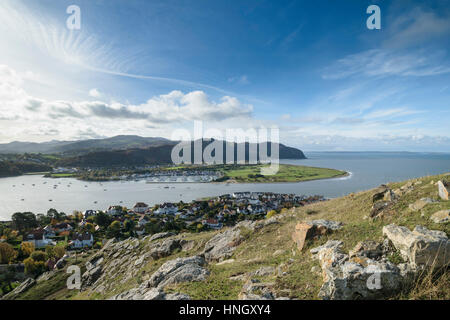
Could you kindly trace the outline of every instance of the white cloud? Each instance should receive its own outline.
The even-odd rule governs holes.
[[[45,131],[51,135],[62,134],[66,137],[72,138],[82,136],[81,132],[86,132],[91,136],[101,136],[117,134],[117,127],[126,130],[138,130],[142,128],[158,127],[162,124],[166,124],[166,131],[172,125],[176,126],[189,121],[198,120],[217,122],[224,121],[228,119],[251,119],[253,107],[242,103],[236,97],[224,96],[217,102],[210,99],[204,91],[194,91],[186,93],[179,91],[173,91],[167,94],[153,97],[141,104],[125,104],[114,101],[109,102],[101,101],[73,101],[40,99],[30,95],[23,89],[24,78],[13,69],[4,65],[0,65],[0,121],[8,121],[5,126],[14,127],[10,138],[16,140],[15,136],[23,128],[21,135],[26,132],[35,135],[45,135]],[[55,130],[44,130],[47,126]],[[126,122],[130,119],[134,122]],[[95,132],[91,128],[95,128]]]
[[[102,95],[101,94],[98,90],[99,89],[94,88],[89,91],[89,96],[96,98],[98,98]]]

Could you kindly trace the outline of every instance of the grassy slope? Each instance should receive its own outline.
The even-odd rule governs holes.
[[[236,299],[243,285],[244,281],[230,280],[230,277],[256,270],[263,266],[280,267],[287,274],[281,277],[271,276],[259,279],[275,283],[275,292],[279,295],[299,299],[316,299],[322,280],[321,274],[311,272],[311,267],[320,265],[312,259],[308,250],[332,239],[342,240],[346,250],[351,249],[358,242],[364,240],[382,240],[382,226],[393,223],[411,228],[420,224],[432,229],[445,231],[450,236],[450,225],[435,224],[428,217],[433,213],[442,209],[450,209],[450,201],[441,201],[428,205],[420,212],[412,212],[407,206],[424,196],[438,200],[437,187],[429,182],[435,182],[443,176],[434,176],[413,180],[415,182],[420,181],[411,193],[403,195],[385,218],[373,221],[367,218],[371,208],[371,201],[374,190],[367,191],[291,210],[280,220],[281,224],[271,225],[254,232],[243,230],[246,239],[237,248],[233,257],[234,263],[219,265],[208,265],[211,274],[207,281],[186,283],[171,286],[165,291],[175,291],[188,294],[194,299]],[[195,234],[188,234],[186,239],[196,241],[196,246],[188,252],[178,252],[171,256],[155,261],[148,262],[140,271],[139,275],[121,284],[122,274],[109,280],[114,284],[114,289],[103,294],[84,292],[80,293],[68,292],[64,287],[65,283],[60,279],[59,284],[52,280],[43,288],[36,286],[28,291],[22,298],[59,299],[103,299],[136,286],[149,277],[163,263],[176,257],[193,255],[199,253],[205,244],[218,231]],[[303,251],[299,253],[290,237],[297,221],[321,219],[341,220],[345,225],[341,230],[314,241],[307,242]],[[410,299],[450,299],[450,279],[447,272],[433,283],[429,282],[419,284],[415,291],[403,293],[395,298]],[[391,188],[396,189],[406,183],[390,183]],[[279,254],[274,256],[276,250]]]
[[[344,241],[344,249],[351,249],[360,241],[369,239],[382,241],[382,227],[387,224],[394,223],[412,228],[419,224],[435,230],[443,230],[450,236],[450,225],[435,224],[428,217],[433,213],[442,209],[450,209],[450,201],[442,201],[428,205],[420,212],[413,212],[409,210],[408,205],[423,197],[430,197],[437,200],[438,196],[437,187],[431,181],[436,182],[440,177],[435,176],[418,179],[423,183],[416,186],[412,192],[402,197],[392,210],[392,214],[381,220],[372,221],[366,217],[370,213],[373,190],[367,191],[296,209],[290,212],[288,216],[281,220],[282,225],[272,225],[253,233],[248,233],[248,239],[239,246],[234,255],[235,263],[209,267],[213,273],[207,282],[187,283],[178,285],[171,289],[186,293],[197,299],[235,299],[243,284],[241,281],[232,281],[227,278],[231,276],[253,271],[263,266],[282,266],[282,270],[288,273],[282,277],[267,277],[263,280],[274,282],[279,295],[300,299],[317,299],[317,295],[322,283],[322,276],[311,272],[311,266],[319,266],[318,262],[311,260],[310,249],[333,239]],[[342,221],[346,225],[339,231],[314,241],[308,242],[302,253],[298,252],[291,238],[296,222],[303,220],[323,219]],[[450,279],[447,272],[432,286],[428,283],[422,284],[413,292],[403,294],[397,298],[450,299]],[[390,185],[394,190],[405,183],[395,183]],[[283,253],[274,257],[273,252],[283,249]]]

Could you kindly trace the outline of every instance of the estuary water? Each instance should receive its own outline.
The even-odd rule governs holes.
[[[338,152],[304,152],[309,159],[301,160],[281,160],[282,163],[339,169],[349,172],[349,176],[340,178],[294,183],[256,184],[190,183],[147,183],[143,181],[92,182],[79,181],[72,178],[52,179],[37,175],[27,175],[9,178],[0,178],[0,220],[9,220],[14,212],[30,211],[36,213],[45,213],[50,207],[69,214],[75,210],[83,211],[89,209],[103,210],[112,205],[121,205],[130,208],[137,202],[144,202],[150,205],[166,202],[190,201],[204,197],[213,196],[240,191],[261,191],[310,195],[318,194],[327,197],[338,197],[353,192],[361,191],[375,187],[383,183],[406,180],[413,178],[450,172],[450,153]]]

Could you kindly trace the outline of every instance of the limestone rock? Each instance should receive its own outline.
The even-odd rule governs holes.
[[[265,266],[258,269],[257,270],[250,273],[248,274],[251,276],[262,276],[262,277],[266,276],[270,276],[274,274],[276,270],[276,268],[272,266]]]
[[[177,249],[181,249],[181,247],[180,240],[176,239],[167,239],[167,240],[157,243],[154,248],[150,251],[150,256],[155,260],[171,255],[173,251]]]
[[[183,282],[198,281],[204,281],[209,274],[209,271],[203,267],[206,263],[203,257],[197,256],[192,256],[194,257],[179,258],[166,262],[152,275],[148,281],[148,287],[156,287],[161,289],[170,284]]]
[[[397,292],[401,287],[403,279],[399,269],[391,263],[384,261],[376,261],[363,256],[358,256],[351,258],[341,250],[343,242],[333,240],[328,242],[324,245],[310,250],[319,261],[322,271],[323,280],[324,282],[319,292],[319,297],[325,300],[343,300],[366,299],[375,299],[384,298]],[[366,244],[357,245],[357,249],[366,247],[378,249],[378,246],[370,245]],[[356,251],[361,253],[361,250]]]
[[[249,279],[244,285],[241,291],[238,296],[238,300],[274,300],[275,298],[274,294],[272,293],[271,288],[273,287],[273,283],[263,283],[256,279]]]
[[[381,245],[380,243],[370,240],[367,240],[360,242],[349,252],[349,256],[351,257],[355,257],[359,256],[361,257],[365,257],[376,260],[380,259],[383,253],[382,243]]]
[[[209,262],[215,261],[219,262],[227,259],[231,257],[236,247],[240,241],[240,230],[238,227],[234,227],[216,235],[208,241],[205,245],[204,253],[205,259]]]
[[[414,211],[418,211],[422,209],[427,205],[434,202],[432,199],[427,198],[423,198],[418,200],[412,204],[409,205],[409,208]]]
[[[149,239],[149,241],[153,241],[159,239],[169,237],[175,235],[174,233],[168,232],[160,232],[162,233],[157,233],[152,235]]]
[[[416,226],[412,233],[408,228],[392,224],[387,226],[383,227],[383,233],[393,244],[395,248],[399,250],[403,257],[407,259],[413,268],[420,266],[433,266],[437,268],[448,266],[450,262],[450,242],[445,233],[441,231],[429,230],[427,228],[420,226]]]
[[[297,245],[298,250],[302,250],[307,239],[312,239],[339,229],[342,227],[342,223],[334,221],[326,220],[320,219],[322,220],[316,220],[308,222],[303,222],[296,225],[294,233],[292,235],[293,240]]]
[[[440,210],[432,215],[430,218],[433,222],[438,223],[446,223],[450,222],[450,210]]]
[[[439,196],[440,196],[442,200],[449,200],[450,184],[449,182],[440,180],[439,182],[438,180],[438,186]]]
[[[176,293],[166,294],[161,290],[154,288],[147,290],[144,288],[138,287],[140,288],[135,288],[114,296],[109,299],[112,300],[190,300],[190,297],[184,294]]]

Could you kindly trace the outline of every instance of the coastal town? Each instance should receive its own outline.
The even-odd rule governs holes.
[[[291,194],[281,194],[269,192],[236,192],[206,199],[197,200],[187,203],[182,202],[174,203],[168,202],[151,206],[143,202],[138,202],[131,208],[127,208],[121,205],[112,205],[104,210],[87,210],[83,212],[78,211],[68,214],[52,209],[48,210],[47,214],[36,214],[29,212],[19,212],[12,215],[12,221],[0,222],[0,244],[3,251],[1,264],[9,264],[24,267],[25,273],[36,276],[48,270],[57,269],[58,263],[70,251],[84,251],[92,249],[100,249],[108,239],[115,238],[123,240],[130,237],[139,238],[163,232],[177,233],[184,232],[199,232],[222,229],[227,226],[233,226],[237,223],[244,220],[253,220],[268,219],[291,208],[326,200],[321,196],[313,196],[309,197]]]

